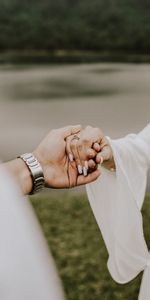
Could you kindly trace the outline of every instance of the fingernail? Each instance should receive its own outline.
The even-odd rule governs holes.
[[[82,169],[81,165],[78,165],[78,170],[79,174],[82,174]]]
[[[104,160],[102,156],[101,159],[100,164],[102,164]]]
[[[86,160],[84,164],[86,169],[88,170],[88,162]]]
[[[87,169],[84,165],[83,167],[83,174],[86,178],[87,174]]]
[[[73,161],[73,156],[70,152],[69,157],[69,159],[72,163]]]

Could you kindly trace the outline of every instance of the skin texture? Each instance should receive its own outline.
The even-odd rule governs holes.
[[[21,190],[24,195],[25,193],[25,195],[30,193],[32,189],[32,180],[29,169],[28,169],[26,165],[22,159],[15,159],[13,160],[8,162],[4,164],[5,166],[5,167],[12,176],[13,177],[14,177]]]
[[[38,160],[41,164],[43,169],[46,185],[47,187],[58,188],[68,188],[88,183],[96,179],[100,174],[98,170],[88,176],[86,179],[82,175],[78,175],[77,167],[75,162],[71,163],[66,152],[66,139],[71,135],[76,134],[80,132],[81,128],[80,126],[70,126],[60,129],[52,130],[48,135],[37,148],[34,153]]]
[[[55,188],[69,188],[89,183],[97,179],[100,174],[100,170],[95,170],[86,177],[82,175],[78,174],[77,166],[75,161],[71,162],[67,154],[66,149],[66,141],[68,137],[75,134],[79,134],[81,130],[81,125],[75,126],[70,126],[63,128],[52,130],[49,133],[38,146],[33,153],[40,163],[42,167],[44,175],[46,187]],[[24,195],[25,194],[29,194],[32,189],[32,182],[30,173],[25,163],[20,159],[16,159],[5,164],[8,170],[16,179]]]
[[[90,126],[87,126],[86,128],[77,134],[78,139],[71,136],[68,137],[67,140],[66,150],[69,157],[72,156],[78,167],[79,172],[82,168],[82,172],[85,173],[85,177],[86,175],[85,168],[87,168],[91,170],[94,170],[97,166],[97,164],[103,164],[106,168],[110,169],[114,168],[115,170],[115,164],[113,158],[113,152],[108,140],[100,128],[94,128]]]
[[[107,139],[101,129],[88,126],[83,130],[79,124],[75,126],[68,126],[63,128],[52,130],[49,133],[38,146],[33,153],[40,163],[42,167],[44,175],[46,187],[53,188],[70,188],[89,183],[97,179],[100,175],[100,170],[97,169],[97,165],[101,163],[107,168],[110,169],[115,168],[115,164],[113,158],[113,153],[110,145]],[[16,179],[24,195],[25,194],[29,194],[32,190],[32,181],[30,172],[25,163],[20,159],[16,159],[4,164],[8,170]]]

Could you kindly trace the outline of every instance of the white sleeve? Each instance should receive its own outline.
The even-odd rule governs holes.
[[[150,258],[147,246],[144,238],[142,216],[140,210],[144,199],[147,177],[147,172],[150,165],[150,123],[144,130],[137,135],[132,134],[122,139],[116,140],[110,140],[113,150],[116,167],[116,172],[111,172],[103,168],[100,178],[95,182],[87,185],[87,190],[89,201],[96,219],[101,231],[109,254],[108,265],[109,270],[114,280],[120,283],[125,283],[136,277],[138,273],[146,268],[150,262]],[[144,300],[150,299],[145,297]]]
[[[20,191],[14,181],[2,166],[0,166],[0,240],[1,244],[0,249],[0,280],[1,284],[0,293],[0,299],[7,300],[48,300],[53,299],[64,300],[64,298],[61,286],[55,267],[53,260],[48,250],[40,228],[29,202],[26,198],[22,196]]]

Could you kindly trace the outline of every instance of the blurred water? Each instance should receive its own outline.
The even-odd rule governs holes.
[[[113,137],[119,137],[129,132],[136,132],[144,127],[150,120],[150,65],[104,64],[88,64],[90,65],[44,66],[24,66],[20,67],[8,66],[0,68],[0,155],[2,159],[9,159],[16,156],[20,153],[27,151],[32,151],[44,135],[52,128],[63,126],[69,124],[76,124],[80,123],[84,125],[90,124],[94,126],[102,127],[105,133]]]

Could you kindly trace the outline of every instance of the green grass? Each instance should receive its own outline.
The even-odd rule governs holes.
[[[127,285],[118,285],[112,280],[108,272],[106,264],[107,260],[107,253],[103,241],[96,223],[85,194],[83,193],[76,193],[68,191],[70,192],[52,192],[45,194],[32,197],[31,200],[43,229],[45,235],[49,246],[54,257],[59,271],[68,300],[137,300],[141,277],[141,275]],[[148,203],[149,198],[147,195],[143,209],[144,221],[144,226],[146,241],[150,244],[149,220],[150,212],[150,206]]]

